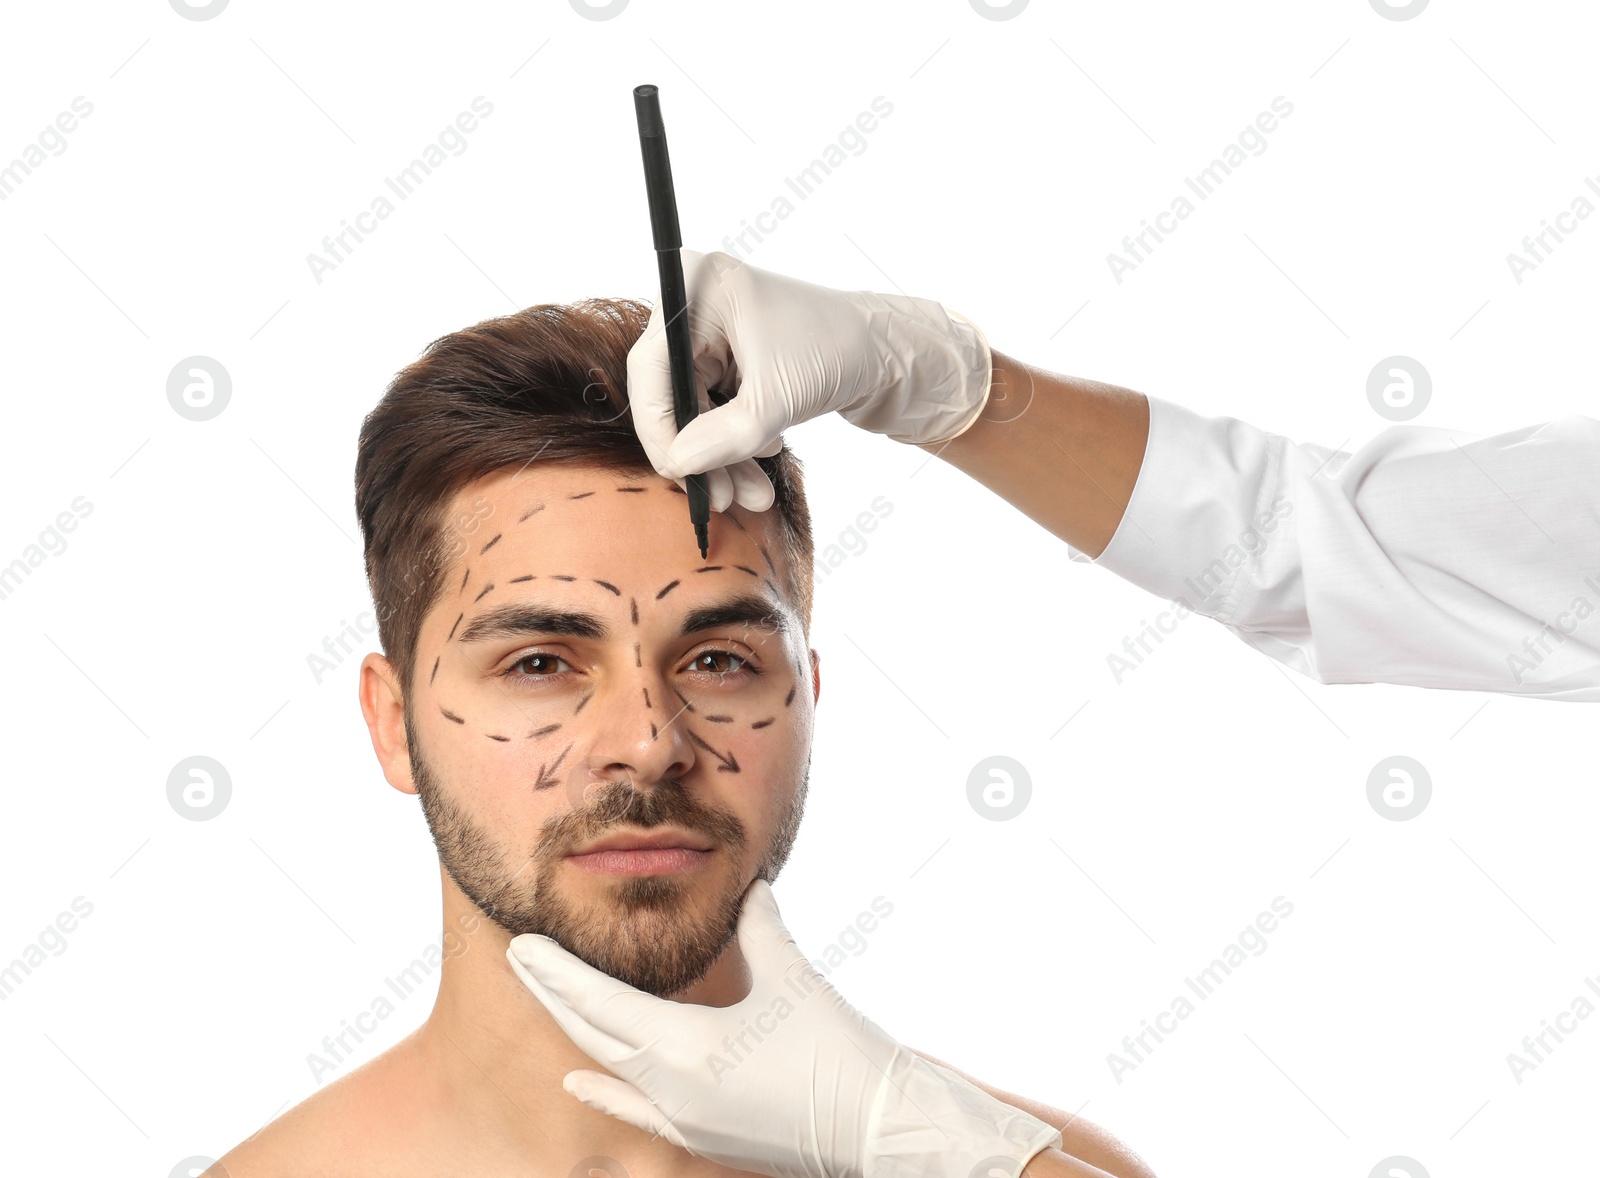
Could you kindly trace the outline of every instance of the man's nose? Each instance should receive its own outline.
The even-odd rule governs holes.
[[[586,758],[591,774],[608,779],[625,779],[642,789],[668,778],[681,780],[694,765],[695,752],[686,727],[693,714],[664,676],[636,668],[634,674],[598,688],[587,706],[593,734]]]

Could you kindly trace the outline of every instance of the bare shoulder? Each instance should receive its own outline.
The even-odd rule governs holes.
[[[1063,1137],[1063,1151],[1118,1178],[1155,1178],[1154,1173],[1135,1152],[1105,1129],[1083,1118],[1037,1101],[992,1086],[942,1060],[912,1048],[916,1054],[957,1074],[994,1097],[1060,1129]]]
[[[377,1057],[306,1098],[221,1157],[203,1178],[394,1178],[418,1171],[419,1161],[430,1153],[426,1084],[417,1083],[415,1033]]]

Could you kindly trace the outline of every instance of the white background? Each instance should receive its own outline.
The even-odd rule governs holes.
[[[1595,218],[1518,284],[1504,259],[1600,174],[1590,6],[1435,2],[1413,20],[1385,20],[1367,3],[1031,4],[1010,20],[982,19],[965,0],[792,6],[634,1],[611,20],[583,19],[568,3],[234,4],[201,22],[149,1],[9,8],[0,110],[0,162],[18,154],[81,94],[94,110],[0,205],[8,395],[0,563],[10,563],[79,495],[93,511],[1,606],[7,751],[0,965],[82,895],[94,911],[0,1006],[5,1169],[166,1175],[181,1158],[218,1155],[316,1087],[305,1059],[439,935],[436,862],[417,805],[382,782],[355,701],[355,654],[317,684],[306,657],[368,606],[351,495],[357,427],[389,378],[436,336],[526,304],[656,292],[630,88],[660,84],[687,246],[710,250],[762,210],[879,95],[894,111],[748,260],[823,284],[934,297],[983,324],[996,348],[1044,367],[1110,381],[1305,440],[1355,447],[1388,424],[1366,403],[1366,373],[1385,355],[1415,356],[1434,377],[1434,399],[1418,423],[1488,433],[1594,409]],[[1377,686],[1323,687],[1282,670],[1206,620],[1189,619],[1119,685],[1106,656],[1169,606],[1091,566],[962,474],[919,452],[826,420],[793,431],[822,545],[882,495],[894,506],[865,548],[819,582],[812,640],[824,662],[810,814],[777,894],[799,943],[816,954],[880,894],[895,910],[833,980],[891,1033],[986,1080],[1099,1120],[1161,1173],[1365,1176],[1381,1158],[1405,1154],[1435,1176],[1567,1171],[1592,1156],[1600,1019],[1589,1019],[1518,1085],[1505,1059],[1600,974],[1593,906],[1596,712],[1584,706]],[[1294,913],[1143,1065],[1115,1080],[1105,1059],[1280,895]],[[1294,110],[1208,201],[1119,285],[1105,260],[1281,94]],[[319,284],[306,261],[480,94],[494,109],[449,160]],[[1435,793],[1416,820],[1386,821],[1366,801],[1368,770],[1395,753],[1424,763]],[[988,822],[967,804],[968,769],[995,753],[1025,764],[1034,795],[1019,818]],[[213,421],[186,421],[167,404],[168,372],[197,353],[227,367],[233,398]],[[218,818],[188,822],[167,803],[167,773],[192,754],[220,760],[234,792]],[[432,994],[414,995],[362,1047],[374,1055],[421,1022]]]

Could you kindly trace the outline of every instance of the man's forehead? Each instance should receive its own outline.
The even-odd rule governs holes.
[[[630,594],[655,593],[675,578],[690,577],[702,582],[704,572],[728,570],[765,580],[776,591],[780,557],[773,540],[772,512],[748,513],[736,507],[710,514],[710,555],[701,559],[689,515],[688,499],[675,482],[650,471],[617,470],[577,463],[547,463],[503,470],[463,487],[453,498],[445,523],[453,531],[457,584],[482,594],[489,583],[542,573],[629,579]],[[529,561],[547,567],[522,569]]]

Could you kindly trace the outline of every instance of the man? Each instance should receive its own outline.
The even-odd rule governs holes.
[[[809,646],[811,533],[798,460],[778,446],[761,462],[778,510],[718,513],[706,562],[693,551],[682,490],[652,471],[626,412],[626,360],[649,315],[641,303],[593,300],[570,307],[539,306],[441,338],[395,379],[362,428],[356,476],[357,505],[383,649],[361,665],[360,702],[384,776],[397,790],[418,795],[439,853],[445,925],[453,942],[428,1021],[395,1047],[312,1096],[221,1159],[210,1173],[236,1178],[276,1175],[710,1175],[730,1170],[576,1100],[562,1086],[567,1072],[595,1069],[506,960],[512,936],[538,933],[621,985],[676,1003],[731,1010],[750,987],[746,957],[764,915],[765,953],[783,936],[767,891],[794,845],[805,797],[821,659]],[[983,1152],[962,1164],[1011,1178],[1032,1157],[1031,1173],[1148,1177],[1150,1171],[1104,1132],[1067,1114],[988,1087],[889,1045],[883,1060],[905,1083],[952,1087],[964,1127],[984,1121]],[[837,995],[814,977],[794,1001],[804,1012],[841,1009]],[[754,1050],[765,1069],[805,1067],[778,1038]],[[865,1123],[877,1114],[868,1100],[836,1111]],[[859,1043],[884,1048],[870,1024],[858,1020]]]

